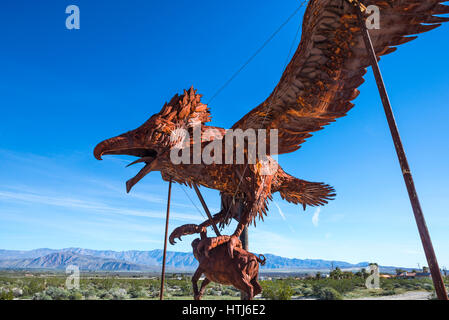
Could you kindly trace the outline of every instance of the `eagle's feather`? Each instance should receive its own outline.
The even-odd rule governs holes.
[[[233,129],[278,129],[278,154],[296,151],[311,133],[320,130],[326,125],[345,115],[355,105],[351,102],[359,95],[358,87],[364,82],[363,77],[370,63],[361,34],[359,25],[354,7],[345,0],[310,0],[304,17],[301,41],[298,48],[275,89],[267,99],[234,124]],[[377,6],[380,10],[380,29],[369,30],[377,57],[396,51],[396,46],[415,39],[412,35],[428,31],[439,26],[441,22],[449,21],[449,18],[434,16],[438,14],[449,13],[449,6],[442,5],[440,0],[375,0],[363,4]]]

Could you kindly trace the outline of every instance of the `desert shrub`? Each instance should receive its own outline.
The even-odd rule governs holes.
[[[129,289],[128,294],[129,294],[131,298],[135,299],[145,297],[147,296],[146,292],[140,287],[139,287],[134,286]]]
[[[342,295],[346,293],[354,290],[357,288],[365,288],[364,279],[357,277],[353,277],[346,279],[336,279],[328,278],[322,279],[304,280],[309,284],[310,284],[313,290],[314,295],[317,296],[319,293],[320,289],[325,288],[332,288]]]
[[[433,291],[434,288],[433,287],[431,284],[426,284],[428,283],[424,284],[423,283],[422,287],[424,290],[429,291]]]
[[[114,300],[122,300],[126,298],[127,294],[127,293],[126,289],[122,288],[118,288],[110,290],[110,294],[112,295]]]
[[[86,299],[90,297],[93,299],[98,295],[99,291],[100,290],[97,290],[93,287],[90,285],[88,286],[83,286],[80,288],[80,292]]]
[[[404,289],[408,291],[413,290],[422,290],[422,289],[430,291],[433,290],[432,280],[427,278],[421,279],[395,279],[381,279],[381,288],[385,290],[396,289],[400,289],[398,288]]]
[[[303,294],[302,292],[304,288],[303,287],[299,287],[294,289],[293,288],[293,293],[296,295],[303,295]]]
[[[10,290],[0,290],[0,300],[13,300],[14,296],[12,291]]]
[[[52,300],[65,300],[69,299],[70,293],[66,290],[62,288],[56,287],[48,287],[45,291],[44,293],[52,298]]]
[[[113,295],[108,292],[103,292],[98,296],[102,299],[107,300],[112,300],[114,298]]]
[[[193,290],[192,285],[190,281],[184,281],[179,285],[180,289],[180,295],[183,296],[193,296]]]
[[[71,291],[68,298],[71,300],[82,300],[84,297],[82,293],[78,291]]]
[[[19,288],[14,288],[13,287],[12,292],[14,296],[15,297],[19,297],[23,295],[23,289]]]
[[[114,280],[112,279],[91,279],[92,282],[96,288],[101,289],[108,291],[112,289],[114,285]]]
[[[222,294],[228,296],[233,296],[235,292],[236,291],[229,289],[231,288],[225,288],[224,290],[223,288]]]
[[[158,290],[153,290],[148,292],[148,297],[153,298],[159,297],[160,293],[160,291]]]
[[[295,295],[304,296],[309,296],[313,295],[313,291],[312,288],[311,288],[306,285],[300,285],[294,289],[294,293]]]
[[[34,300],[53,300],[51,296],[43,292],[38,293],[34,294],[33,299]]]
[[[209,294],[213,296],[220,296],[222,295],[222,291],[220,290],[215,289],[217,288],[212,288],[211,290],[210,288]]]
[[[292,296],[294,292],[292,288],[286,283],[282,281],[275,281],[271,282],[265,282],[261,283],[263,289],[262,293],[262,297],[267,299],[274,300],[291,300]]]
[[[45,285],[43,280],[41,279],[31,279],[25,287],[24,285],[24,295],[31,296],[32,296],[37,293],[42,292],[45,290]]]
[[[415,286],[413,284],[409,283],[404,285],[405,289],[410,290],[414,290],[415,288]]]
[[[382,290],[381,295],[387,296],[390,295],[395,295],[396,293],[394,289],[391,289],[387,290]]]
[[[302,295],[308,297],[313,295],[313,289],[311,288],[306,287],[302,289]]]
[[[343,300],[343,298],[341,294],[338,291],[333,288],[329,287],[322,287],[324,288],[319,288],[315,294],[316,297],[320,300]]]

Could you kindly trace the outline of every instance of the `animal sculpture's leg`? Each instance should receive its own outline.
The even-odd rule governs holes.
[[[198,225],[192,224],[188,224],[178,227],[170,234],[169,241],[173,246],[176,243],[175,240],[177,237],[180,241],[182,236],[189,235],[197,233],[201,233],[201,237],[202,239],[206,238],[206,228],[213,224],[211,222],[209,219]],[[222,211],[214,215],[212,220],[216,224],[222,220],[225,216],[226,212]]]
[[[195,300],[199,300],[200,297],[199,296],[198,286],[197,283],[203,272],[199,267],[194,274],[192,278],[192,283],[194,295],[194,298]]]
[[[251,281],[252,287],[253,285],[254,293],[253,291],[254,296],[255,296],[262,292],[262,288],[259,283],[256,275]]]
[[[238,281],[235,285],[235,287],[239,289],[245,293],[244,299],[247,300],[252,300],[254,296],[254,290],[252,285],[247,279],[247,275],[242,273],[241,276]]]
[[[196,300],[200,300],[202,297],[205,291],[206,287],[211,281],[212,280],[210,280],[206,277],[202,282],[200,290],[198,296],[199,297],[194,299]]]

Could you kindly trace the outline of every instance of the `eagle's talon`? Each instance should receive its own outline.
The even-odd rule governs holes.
[[[173,245],[176,243],[175,239],[179,239],[179,241],[182,241],[181,237],[187,235],[198,233],[202,230],[201,229],[198,225],[192,224],[187,224],[176,228],[170,235],[169,240],[170,244]]]
[[[236,235],[231,235],[227,244],[227,249],[228,253],[232,260],[234,257],[234,248],[242,248],[242,244],[239,238],[240,237],[234,236]]]

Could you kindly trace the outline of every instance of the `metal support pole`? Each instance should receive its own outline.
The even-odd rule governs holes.
[[[242,248],[247,251],[249,250],[248,235],[248,228],[249,227],[245,226],[239,238],[242,244]],[[241,290],[240,299],[241,300],[246,300],[246,293],[242,291]]]
[[[247,251],[249,250],[248,230],[248,226],[245,226],[240,236],[240,240],[242,244],[242,248]],[[239,200],[239,221],[241,216],[241,215],[244,208],[244,205],[242,200]]]
[[[217,236],[219,236],[221,235],[215,223],[214,222],[210,212],[198,187],[194,182],[193,185],[193,186],[202,205],[208,217]]]
[[[248,228],[249,227],[245,226],[240,236],[240,240],[242,244],[242,248],[247,251],[249,250],[248,233]]]
[[[245,226],[239,238],[242,244],[242,248],[247,251],[249,250],[248,231],[248,226]],[[240,220],[244,205],[242,200],[237,200],[239,201],[238,203],[239,209],[238,207],[239,220],[240,222]],[[241,290],[240,299],[241,300],[245,300],[246,298],[246,293],[242,291]]]
[[[382,102],[399,161],[406,186],[423,246],[426,257],[431,273],[435,289],[438,299],[443,300],[448,300],[447,294],[434,250],[417,194],[404,149],[400,137],[386,89],[378,64],[374,48],[360,8],[356,6],[355,10],[357,14],[364,42],[369,56],[371,60],[371,64]]]
[[[161,281],[160,296],[160,300],[163,300],[164,289],[165,275],[166,252],[167,248],[167,239],[168,231],[169,219],[170,207],[171,193],[172,181],[171,178],[169,182],[168,197],[167,203],[166,218],[165,233],[164,246],[163,255],[162,270]]]

